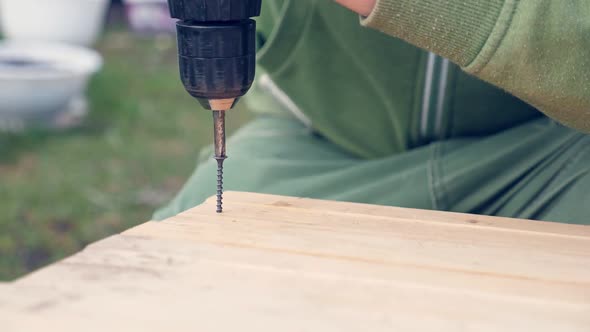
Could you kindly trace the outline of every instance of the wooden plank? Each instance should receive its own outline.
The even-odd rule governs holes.
[[[123,330],[130,331],[312,331],[500,331],[590,331],[590,227],[418,210],[241,193],[226,193],[228,204],[225,214],[215,215],[212,201],[164,222],[150,222],[92,245],[76,255],[0,288],[0,323],[5,331],[32,331],[36,330],[83,331]]]

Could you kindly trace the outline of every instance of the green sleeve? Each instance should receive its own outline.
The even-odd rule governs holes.
[[[379,30],[445,57],[461,66],[464,70],[513,94],[566,125],[590,133],[590,1],[586,0],[384,0],[379,0],[372,14],[362,20],[363,25]]]

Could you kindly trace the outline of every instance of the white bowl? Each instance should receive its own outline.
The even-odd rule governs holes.
[[[109,0],[0,0],[0,10],[3,34],[9,39],[35,41],[60,42],[85,46],[91,45],[95,42],[103,27],[105,14],[109,4]]]
[[[0,121],[7,122],[15,121],[28,122],[52,116],[56,113],[68,108],[72,100],[84,94],[90,77],[102,67],[102,57],[96,52],[86,48],[56,44],[9,42],[0,43]]]

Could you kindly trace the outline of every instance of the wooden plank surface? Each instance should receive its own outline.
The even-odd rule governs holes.
[[[215,214],[213,201],[163,222],[150,222],[92,245],[76,255],[0,288],[0,325],[2,331],[406,331],[590,331],[590,227],[470,215],[241,193],[226,193],[227,209],[223,215]]]

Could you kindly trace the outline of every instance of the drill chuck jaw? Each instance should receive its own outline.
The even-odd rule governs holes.
[[[178,18],[177,29],[180,74],[181,80],[187,91],[201,103],[206,109],[218,111],[225,110],[233,107],[240,97],[248,91],[252,84],[255,76],[256,22],[250,18],[260,15],[261,0],[168,0],[172,17]]]

